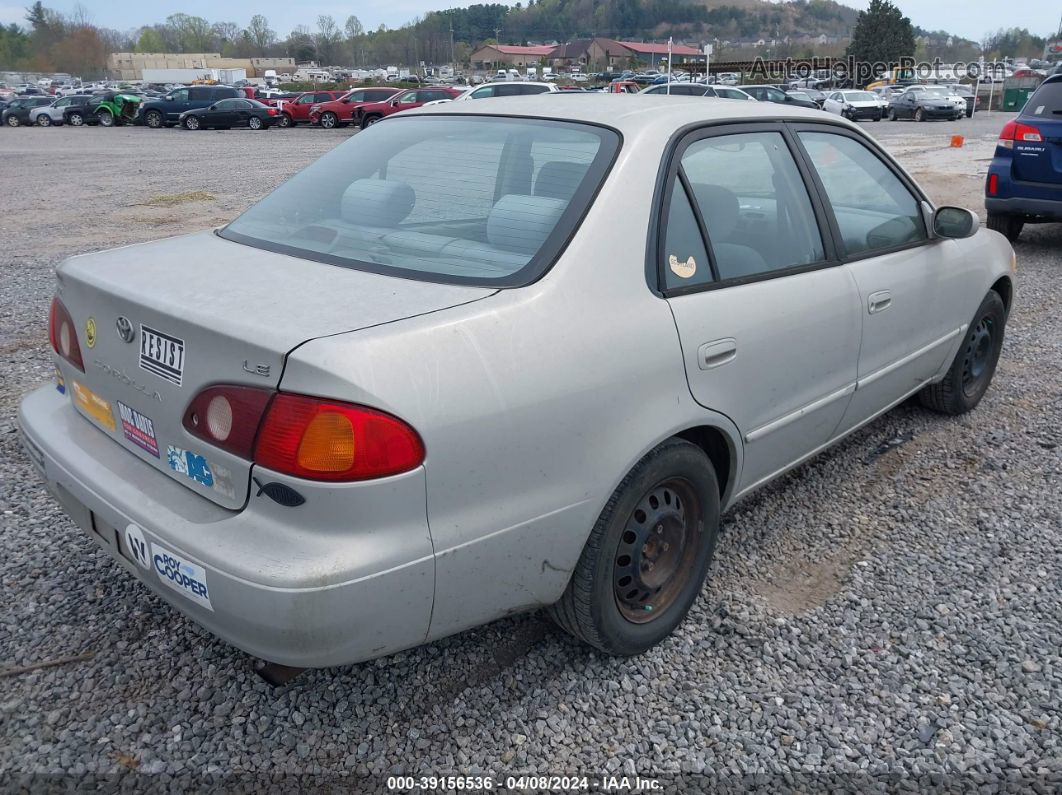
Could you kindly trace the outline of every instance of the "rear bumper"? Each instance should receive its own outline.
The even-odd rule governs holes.
[[[264,497],[251,497],[245,510],[234,512],[216,505],[141,462],[81,417],[72,408],[67,398],[48,385],[26,396],[18,412],[24,447],[50,492],[82,530],[128,572],[178,610],[219,637],[255,656],[295,667],[322,667],[361,661],[422,643],[427,634],[434,591],[434,562],[427,527],[423,468],[378,482],[313,490],[305,505],[287,509]],[[173,584],[173,566],[167,566],[167,554],[188,564],[193,583]],[[150,552],[138,564],[126,531],[133,524]],[[263,483],[275,480],[300,485],[296,481],[259,469],[255,473]]]
[[[1062,200],[1052,200],[1014,197],[1008,198],[986,197],[985,202],[986,210],[991,213],[1024,216],[1033,220],[1054,221],[1062,221]]]

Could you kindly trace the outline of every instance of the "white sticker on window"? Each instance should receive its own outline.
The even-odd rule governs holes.
[[[681,278],[686,279],[690,278],[696,274],[696,264],[693,256],[690,256],[685,262],[679,261],[675,255],[669,255],[669,266],[672,272]]]
[[[1035,115],[1041,115],[1045,109],[1045,105],[1042,105],[1037,107],[1035,111]]]

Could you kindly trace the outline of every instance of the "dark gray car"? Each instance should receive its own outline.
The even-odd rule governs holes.
[[[925,121],[932,118],[940,118],[954,120],[961,118],[966,114],[966,102],[942,86],[911,86],[901,94],[891,99],[888,108],[888,116],[889,120],[912,119],[916,121]]]

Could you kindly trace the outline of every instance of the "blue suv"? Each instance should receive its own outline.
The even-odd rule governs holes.
[[[986,186],[987,227],[1003,233],[1011,242],[1018,238],[1025,223],[1062,222],[1062,73],[1048,78],[1033,94],[1017,117],[1004,126],[988,174]]]

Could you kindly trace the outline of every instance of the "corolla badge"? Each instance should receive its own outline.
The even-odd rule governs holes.
[[[116,329],[119,336],[125,343],[131,343],[135,336],[135,330],[133,325],[129,319],[123,316],[118,316],[116,323]]]
[[[105,373],[116,379],[125,385],[139,392],[149,399],[162,402],[163,398],[159,392],[130,378],[126,373],[119,369],[111,366],[98,359],[93,359],[93,365]]]

